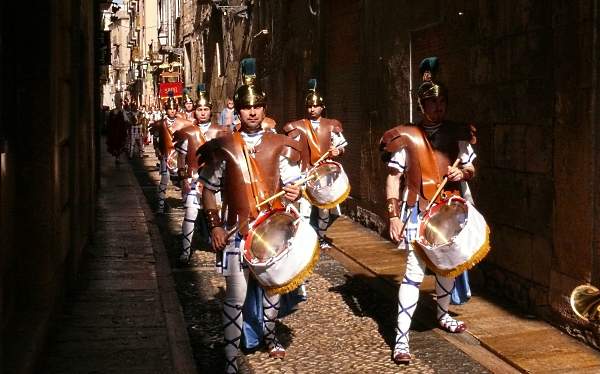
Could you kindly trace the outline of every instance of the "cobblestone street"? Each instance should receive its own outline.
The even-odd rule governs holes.
[[[243,366],[244,372],[269,373],[287,372],[292,373],[393,373],[397,372],[430,373],[484,373],[488,371],[457,348],[433,332],[430,326],[425,326],[415,323],[411,335],[411,349],[416,358],[409,366],[398,366],[391,361],[390,354],[393,343],[396,305],[375,292],[358,276],[353,276],[342,265],[327,254],[322,254],[319,263],[307,281],[308,301],[300,304],[298,310],[285,318],[278,325],[278,335],[288,350],[285,361],[270,359],[264,350],[244,354]],[[179,201],[180,191],[169,184],[167,199],[172,208],[166,216],[156,218],[173,268],[178,295],[181,301],[197,367],[200,372],[215,372],[223,369],[221,314],[220,301],[224,291],[224,278],[214,271],[214,254],[204,250],[196,250],[190,267],[177,267],[176,258],[181,246],[180,233],[183,212]],[[133,161],[134,170],[151,207],[156,208],[156,186],[158,182],[156,159],[152,157]],[[431,311],[418,309],[417,313],[427,314]]]

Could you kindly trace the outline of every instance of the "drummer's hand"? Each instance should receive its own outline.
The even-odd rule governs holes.
[[[184,179],[183,180],[182,187],[182,191],[184,195],[188,195],[191,190],[191,185],[188,179],[186,178]]]
[[[460,181],[464,178],[464,174],[463,174],[462,170],[457,167],[448,166],[448,170],[447,174],[448,180],[453,182]]]
[[[394,241],[396,242],[400,242],[403,238],[403,233],[401,232],[402,228],[402,222],[399,217],[392,217],[394,218],[390,218],[389,227],[390,238]]]
[[[226,238],[227,234],[225,230],[221,227],[214,227],[211,232],[212,245],[213,251],[217,252],[215,251],[221,250],[225,247],[226,243]]]
[[[329,149],[329,152],[331,156],[336,157],[340,155],[340,150],[338,148],[334,147],[333,147]]]
[[[285,193],[284,197],[289,201],[296,201],[300,196],[300,188],[301,187],[290,184],[285,186],[284,185],[283,189]]]

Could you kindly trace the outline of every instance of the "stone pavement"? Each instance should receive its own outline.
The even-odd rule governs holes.
[[[84,262],[77,290],[67,305],[48,344],[47,355],[38,372],[45,373],[196,373],[180,306],[174,287],[167,258],[156,227],[152,222],[153,217],[145,201],[129,164],[125,162],[117,166],[108,153],[103,152],[101,171],[101,184],[97,214],[98,223],[93,245]]]
[[[64,315],[49,345],[49,353],[40,373],[214,373],[223,370],[221,302],[224,292],[224,279],[214,271],[214,254],[204,249],[201,240],[193,242],[196,249],[191,266],[179,267],[176,260],[181,247],[181,222],[183,218],[179,190],[169,185],[168,200],[173,209],[165,216],[153,216],[149,207],[156,208],[157,161],[148,147],[146,158],[115,166],[108,157],[102,161],[102,189],[98,208],[99,228],[94,246],[82,274],[81,285],[74,300],[66,306]],[[284,361],[270,359],[262,349],[242,354],[242,371],[246,373],[391,373],[402,372],[425,373],[600,372],[600,354],[540,321],[525,320],[475,295],[469,303],[452,309],[469,325],[469,334],[447,334],[434,325],[431,291],[433,284],[429,276],[422,289],[423,301],[417,309],[411,335],[411,348],[417,359],[408,366],[397,366],[389,359],[394,337],[397,283],[402,272],[403,254],[375,233],[345,218],[340,218],[328,232],[337,247],[323,254],[314,272],[307,280],[308,301],[301,303],[296,311],[278,322],[278,334],[289,352]]]
[[[546,322],[526,317],[514,310],[500,306],[488,300],[475,292],[470,301],[462,306],[451,306],[451,311],[468,324],[468,334],[447,334],[435,329],[442,336],[493,371],[499,370],[491,360],[492,353],[520,371],[530,373],[600,373],[600,352],[563,333]],[[395,298],[395,294],[404,272],[405,252],[396,250],[395,245],[350,219],[342,217],[328,230],[328,235],[332,237],[336,247],[330,254],[356,273],[360,274],[386,297]],[[421,297],[425,299],[422,306],[434,311],[434,276],[427,276],[421,288]],[[465,339],[470,335],[473,339]]]

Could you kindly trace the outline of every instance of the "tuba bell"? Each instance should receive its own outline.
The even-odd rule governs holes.
[[[573,290],[570,297],[570,305],[576,315],[582,319],[589,322],[592,321],[596,321],[600,320],[600,290],[594,286],[588,285],[580,285]]]

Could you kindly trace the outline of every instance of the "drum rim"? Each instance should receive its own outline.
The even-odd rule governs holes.
[[[342,173],[339,174],[343,176],[347,186],[337,199],[333,202],[324,204],[317,201],[316,197],[312,194],[308,188],[304,188],[302,192],[305,198],[313,205],[318,207],[322,209],[329,209],[334,207],[338,205],[346,199],[349,195],[351,188],[348,176],[344,169],[342,164],[336,161],[332,160],[326,160],[321,163],[315,167],[315,170],[323,165],[328,164],[332,164],[338,167]],[[343,179],[339,178],[333,183],[337,183]]]
[[[287,214],[291,216],[295,220],[300,217],[292,210],[287,210],[284,208],[274,208],[269,210],[262,212],[252,224],[246,235],[243,239],[244,244],[243,249],[243,256],[245,260],[249,263],[253,265],[260,264],[265,265],[272,261],[276,257],[271,257],[265,261],[261,261],[257,259],[251,253],[250,248],[254,234],[253,229],[254,229],[261,224],[268,218],[275,214],[280,213]],[[289,248],[284,251],[279,254],[282,254],[289,250]],[[257,262],[252,263],[252,260],[257,260]]]
[[[467,217],[465,222],[468,221],[469,217],[470,208],[467,200],[459,196],[454,195],[450,197],[442,200],[434,206],[421,218],[421,222],[419,224],[418,233],[416,241],[421,244],[428,246],[432,245],[424,241],[424,237],[425,223],[427,219],[430,219],[433,214],[442,208],[447,203],[452,200],[457,200],[466,206],[467,210]],[[449,244],[453,241],[451,240],[445,243],[437,245],[437,247]]]

